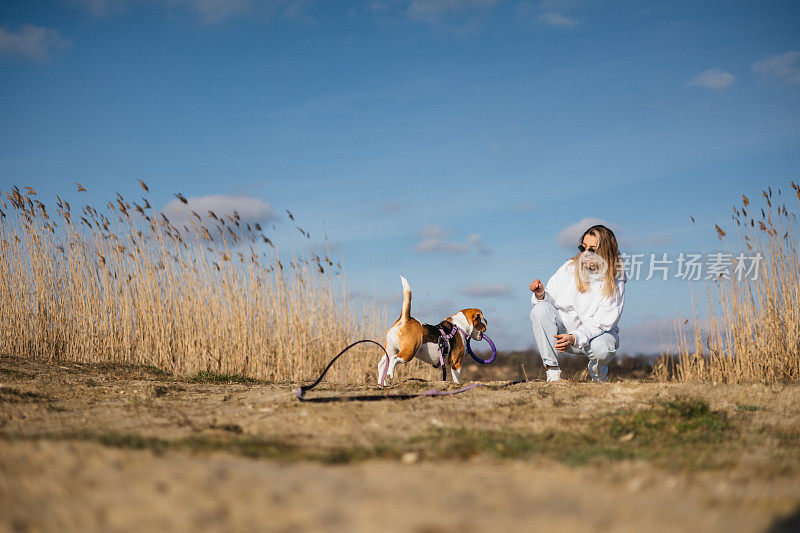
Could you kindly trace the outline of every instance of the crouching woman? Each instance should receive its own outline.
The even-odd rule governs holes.
[[[626,278],[619,254],[616,238],[611,230],[602,225],[595,225],[585,231],[578,243],[578,253],[562,265],[549,280],[545,288],[539,278],[530,283],[533,307],[530,316],[536,343],[546,369],[547,382],[559,381],[561,374],[557,353],[564,352],[588,356],[588,373],[595,382],[607,382],[607,365],[613,358],[619,345],[619,330],[617,326],[623,307]]]

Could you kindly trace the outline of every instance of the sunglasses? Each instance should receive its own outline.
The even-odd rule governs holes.
[[[586,247],[582,244],[578,244],[578,249],[580,252],[584,252],[588,250],[590,252],[595,253],[596,251],[596,247],[592,246]]]

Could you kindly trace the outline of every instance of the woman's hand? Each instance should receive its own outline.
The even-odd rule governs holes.
[[[560,352],[562,352],[566,350],[575,344],[575,337],[571,334],[558,334],[553,336],[556,340],[555,349]]]
[[[540,279],[536,279],[530,284],[529,289],[535,294],[537,299],[542,300],[545,295],[545,289]]]

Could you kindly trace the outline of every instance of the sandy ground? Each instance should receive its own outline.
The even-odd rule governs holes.
[[[744,386],[623,381],[602,385],[574,382],[556,386],[534,381],[503,388],[483,388],[452,397],[373,402],[301,403],[292,395],[292,384],[193,383],[163,375],[151,369],[36,362],[0,357],[0,528],[12,531],[268,530],[401,531],[482,531],[500,527],[558,531],[796,531],[800,506],[800,454],[792,439],[800,433],[800,385]],[[581,431],[604,413],[651,408],[655,402],[682,396],[702,397],[712,409],[729,417],[733,436],[720,451],[729,460],[721,467],[671,468],[654,460],[626,459],[569,464],[547,454],[524,455],[430,451],[430,432],[451,428],[535,433]],[[383,393],[370,387],[343,391],[330,386],[315,395]],[[402,383],[391,392],[418,391],[442,383]],[[636,443],[634,434],[620,438]]]

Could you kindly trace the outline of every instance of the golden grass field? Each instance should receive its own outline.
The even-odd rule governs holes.
[[[132,202],[119,195],[100,211],[88,203],[75,211],[61,198],[48,208],[33,189],[5,191],[0,221],[0,531],[218,530],[465,531],[512,528],[566,531],[796,531],[800,526],[800,274],[796,242],[796,214],[785,207],[800,191],[792,182],[793,195],[763,191],[763,209],[744,197],[732,216],[742,245],[765,256],[759,278],[745,282],[724,278],[708,282],[709,328],[687,331],[676,321],[680,350],[660,357],[651,375],[613,372],[611,384],[593,385],[577,372],[564,384],[546,384],[532,367],[511,368],[523,359],[488,368],[466,367],[464,376],[489,385],[457,396],[396,401],[301,403],[292,389],[315,378],[331,356],[348,343],[365,337],[380,340],[389,319],[376,306],[357,309],[348,300],[344,269],[328,254],[278,250],[268,229],[242,221],[237,213],[195,213],[188,200],[172,219],[151,209],[147,185],[140,183],[144,196]],[[374,387],[377,354],[374,346],[349,353],[311,396],[387,394]],[[437,382],[438,371],[415,364],[402,369],[389,393],[410,393],[454,385]],[[721,246],[732,247],[734,229],[717,226]],[[525,377],[519,384],[493,381]]]
[[[655,371],[657,379],[700,380],[735,383],[800,381],[800,257],[798,253],[798,219],[794,210],[800,200],[800,186],[791,181],[792,192],[784,196],[780,189],[762,191],[762,206],[753,205],[747,196],[743,195],[741,204],[733,207],[731,219],[739,238],[731,243],[727,232],[717,224],[717,234],[724,250],[728,251],[734,264],[738,253],[758,254],[762,257],[756,279],[734,276],[735,266],[731,264],[730,277],[707,281],[704,291],[710,304],[708,331],[702,331],[697,321],[690,332],[685,331],[680,321],[676,321],[676,333],[680,343],[678,354],[664,354]]]

